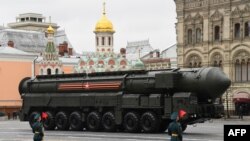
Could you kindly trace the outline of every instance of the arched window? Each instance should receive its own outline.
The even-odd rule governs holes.
[[[244,26],[245,30],[245,37],[249,37],[250,35],[249,31],[250,33],[250,26],[249,22],[245,22],[245,28]]]
[[[85,64],[84,60],[83,62],[82,60],[80,63],[80,66],[84,66]]]
[[[195,55],[194,55],[190,57],[189,58],[187,63],[189,68],[195,68],[203,66],[200,64],[202,64],[201,59],[199,56]]]
[[[242,74],[241,78],[243,82],[247,81],[247,64],[244,58],[241,62],[241,68]]]
[[[92,60],[90,60],[89,63],[90,66],[94,65],[94,61]]]
[[[99,46],[99,39],[100,38],[96,37],[96,45]]]
[[[236,56],[236,60],[234,65],[235,67],[235,82],[249,82],[250,80],[250,57],[249,59],[250,55],[246,52],[241,52]]]
[[[55,74],[59,74],[59,70],[58,67],[55,71]]]
[[[189,63],[189,68],[192,68],[193,64],[192,66],[192,62]]]
[[[98,63],[99,64],[100,64],[104,65],[104,61],[103,60],[99,60]]]
[[[235,39],[239,39],[240,37],[240,24],[238,23],[237,22],[234,26],[234,35]]]
[[[108,63],[108,65],[115,65],[115,61],[113,60],[109,60]]]
[[[210,64],[214,67],[220,67],[222,70],[222,55],[221,55],[218,53],[216,53],[212,58],[211,63],[213,64]]]
[[[111,37],[108,37],[108,43],[110,47],[111,44]]]
[[[192,44],[192,29],[189,29],[188,32],[188,44]]]
[[[106,38],[102,37],[102,45],[105,45],[105,39]]]
[[[215,26],[214,31],[214,39],[215,41],[219,41],[220,39],[220,27],[219,26]]]
[[[241,65],[238,59],[237,59],[235,63],[235,80],[236,82],[240,82],[241,80]]]
[[[200,43],[201,41],[201,30],[202,29],[198,28],[196,30],[196,43]]]
[[[216,67],[218,66],[218,62],[216,61],[214,61],[213,66]]]
[[[51,75],[51,69],[49,67],[47,70],[47,75]]]
[[[220,60],[218,67],[222,68],[222,60]]]
[[[127,65],[126,61],[124,60],[123,59],[120,63],[120,65],[124,65],[123,66]]]

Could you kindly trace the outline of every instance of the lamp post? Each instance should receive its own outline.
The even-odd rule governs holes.
[[[228,98],[228,92],[229,94],[228,90],[229,92],[229,88],[226,92],[226,101],[227,113],[227,118],[230,118],[229,111]]]

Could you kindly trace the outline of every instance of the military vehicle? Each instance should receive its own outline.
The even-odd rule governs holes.
[[[147,71],[143,70],[133,71],[106,72],[92,73],[49,75],[40,75],[33,78],[24,78],[20,83],[19,90],[23,103],[20,113],[20,117],[21,121],[29,121],[32,126],[34,116],[38,113],[46,112],[47,117],[44,121],[44,126],[46,130],[75,130],[106,131],[111,132],[121,130],[128,132],[144,132],[148,133],[165,131],[168,125],[171,121],[170,116],[172,112],[181,110],[187,113],[185,117],[181,120],[183,130],[185,130],[188,124],[193,124],[203,122],[208,119],[217,117],[224,113],[224,109],[222,103],[215,103],[216,99],[221,97],[226,90],[230,85],[231,81],[223,72],[220,68],[210,67],[205,68],[189,69],[172,69],[152,71]]]

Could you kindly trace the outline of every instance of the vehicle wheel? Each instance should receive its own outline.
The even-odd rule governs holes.
[[[71,114],[69,119],[70,123],[70,126],[71,130],[78,131],[83,130],[83,123],[81,119],[82,119],[81,113],[76,111],[72,113]]]
[[[87,126],[90,131],[96,131],[100,130],[101,126],[101,117],[99,113],[97,112],[92,112],[88,114],[87,119]]]
[[[29,117],[29,122],[31,129],[35,121],[34,118],[37,114],[40,114],[40,112],[35,111],[31,113]]]
[[[140,130],[139,115],[137,113],[133,112],[129,112],[125,115],[124,120],[124,127],[126,131],[134,133],[139,131]]]
[[[116,129],[115,117],[113,113],[111,112],[107,112],[103,115],[102,120],[102,125],[105,131],[110,132],[117,130]]]
[[[43,123],[45,131],[46,130],[54,130],[55,128],[55,118],[52,112],[48,111],[46,112],[47,116],[47,117]]]
[[[56,119],[55,117],[56,123],[56,127],[57,125],[58,130],[68,130],[69,128],[68,116],[67,115],[65,112],[61,111],[62,112],[58,112],[56,115]]]
[[[141,123],[142,130],[147,133],[157,132],[159,129],[160,124],[158,123],[160,123],[158,118],[156,114],[152,112],[145,112],[141,117],[140,121]]]
[[[187,127],[187,124],[181,124],[182,129],[183,133],[186,129]]]

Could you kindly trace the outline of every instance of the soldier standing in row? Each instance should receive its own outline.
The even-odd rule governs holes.
[[[239,108],[238,112],[239,111],[238,115],[239,113],[239,119],[242,119],[243,121],[243,114],[244,110],[242,105],[240,105]]]
[[[182,128],[180,123],[179,122],[179,117],[178,112],[174,112],[173,114],[172,112],[171,119],[172,120],[174,120],[169,124],[168,129],[168,133],[171,137],[171,141],[182,141]]]
[[[41,118],[40,114],[36,114],[34,118],[35,122],[32,126],[32,128],[34,135],[33,140],[36,141],[42,141],[44,136],[44,131],[43,124],[41,122]]]

